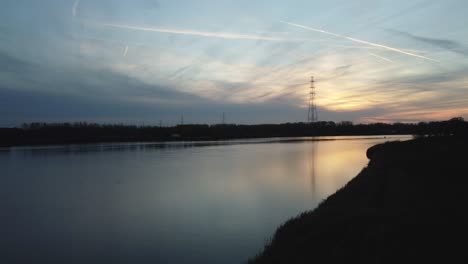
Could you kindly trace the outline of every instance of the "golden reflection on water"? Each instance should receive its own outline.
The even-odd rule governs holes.
[[[379,138],[369,139],[347,140],[317,141],[313,141],[304,145],[308,149],[308,153],[303,156],[303,175],[308,175],[311,195],[314,202],[318,202],[333,193],[338,189],[342,187],[360,172],[367,165],[368,161],[366,154],[366,150],[373,145],[384,142],[388,140],[392,140],[392,138],[381,137]],[[402,141],[411,137],[401,137]]]
[[[317,155],[318,141],[313,141],[312,143],[311,141],[310,152],[310,162],[309,160],[310,168],[310,179],[311,189],[312,199],[316,200],[316,169],[317,163],[316,165]]]

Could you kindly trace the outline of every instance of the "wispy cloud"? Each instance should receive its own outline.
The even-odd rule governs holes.
[[[80,0],[76,0],[73,5],[72,9],[72,13],[73,17],[76,17],[77,13],[77,10],[80,3]]]
[[[364,44],[364,45],[376,47],[387,50],[403,54],[410,56],[419,58],[436,62],[438,62],[437,60],[424,56],[409,52],[402,49],[400,49],[380,44],[367,41],[350,37],[348,36],[338,34],[323,30],[310,27],[294,23],[284,21],[280,21],[280,22],[293,26],[325,34],[340,38],[341,38],[357,43]]]
[[[372,53],[370,53],[368,54],[372,56],[388,62],[393,63],[393,61],[389,59],[379,55]]]
[[[113,24],[102,24],[103,26],[124,29],[138,31],[142,31],[164,33],[171,34],[186,35],[215,38],[230,39],[258,40],[271,41],[291,41],[291,40],[279,37],[260,35],[245,34],[233,33],[221,32],[199,31],[187,29],[177,29],[154,27],[143,27],[127,25]]]
[[[468,48],[459,43],[455,41],[446,39],[432,38],[419,36],[406,32],[395,30],[388,30],[389,32],[420,42],[434,46],[443,49],[447,50],[466,56],[468,56]]]
[[[127,54],[129,49],[128,45],[127,45],[124,50],[123,56],[126,57]]]

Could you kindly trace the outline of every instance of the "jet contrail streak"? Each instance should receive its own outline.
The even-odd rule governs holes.
[[[278,41],[292,41],[290,40],[281,38],[264,36],[256,35],[242,34],[219,32],[199,31],[179,29],[160,28],[131,26],[127,25],[109,24],[101,24],[104,26],[124,29],[140,31],[146,31],[164,33],[184,35],[190,35],[197,36],[218,38],[229,39],[240,39],[255,40]]]
[[[416,54],[396,48],[376,43],[374,43],[354,38],[338,34],[323,30],[309,27],[289,22],[283,21],[279,21],[282,23],[288,24],[289,25],[314,31],[340,38],[346,39],[357,43],[364,44],[370,46],[377,47],[388,50],[396,52],[410,56],[419,58],[436,62],[440,62],[439,61],[420,55]]]
[[[76,17],[77,13],[78,5],[79,7],[80,0],[76,0],[74,3],[73,7],[72,8],[72,13],[73,17]]]
[[[129,49],[128,44],[125,48],[123,55],[125,58],[127,54]]]
[[[370,53],[368,54],[372,56],[388,62],[393,63],[393,61],[387,58],[377,55],[373,53]]]

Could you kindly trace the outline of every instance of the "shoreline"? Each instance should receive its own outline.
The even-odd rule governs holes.
[[[297,136],[293,135],[279,136],[281,135],[268,136],[222,137],[204,137],[200,138],[186,137],[169,138],[159,139],[133,139],[129,138],[117,139],[94,139],[90,140],[82,139],[71,139],[67,140],[61,139],[42,139],[26,138],[19,141],[15,140],[10,140],[4,137],[0,142],[0,147],[4,148],[25,146],[23,147],[34,146],[54,146],[65,145],[88,144],[124,144],[139,143],[143,144],[148,143],[160,144],[170,143],[205,142],[217,142],[243,140],[276,139],[286,139],[321,137],[369,137],[371,138],[381,136],[379,137],[404,136],[413,136],[410,134],[403,133],[399,134],[340,134],[306,135],[301,135]],[[274,143],[281,140],[277,140],[266,143]],[[318,139],[321,140],[335,140],[333,139]]]
[[[107,141],[85,142],[75,142],[43,144],[27,144],[5,145],[0,145],[0,149],[19,148],[38,148],[59,147],[104,145],[131,145],[135,144],[140,145],[160,145],[161,147],[182,145],[189,146],[203,146],[226,145],[249,144],[263,144],[286,143],[325,141],[348,140],[359,140],[380,139],[399,140],[403,137],[408,137],[408,140],[414,138],[414,135],[404,134],[393,134],[391,135],[350,135],[328,136],[291,137],[273,137],[243,138],[216,139],[208,140],[178,140],[144,141]]]
[[[457,237],[464,239],[468,233],[465,229],[468,218],[465,208],[468,203],[468,195],[465,190],[466,184],[465,152],[468,148],[468,139],[455,137],[432,137],[380,144],[367,149],[369,164],[354,178],[341,189],[326,199],[314,210],[305,212],[281,225],[261,253],[249,260],[249,263],[345,263],[394,263],[410,261],[418,262],[439,260],[446,262],[463,256],[464,249],[456,250],[463,246],[455,242]]]

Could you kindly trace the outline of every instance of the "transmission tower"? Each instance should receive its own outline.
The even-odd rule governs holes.
[[[315,87],[315,83],[314,78],[312,75],[310,85],[309,100],[308,113],[308,117],[307,121],[310,123],[315,122],[318,120],[318,117],[315,102],[315,94],[316,96]]]

